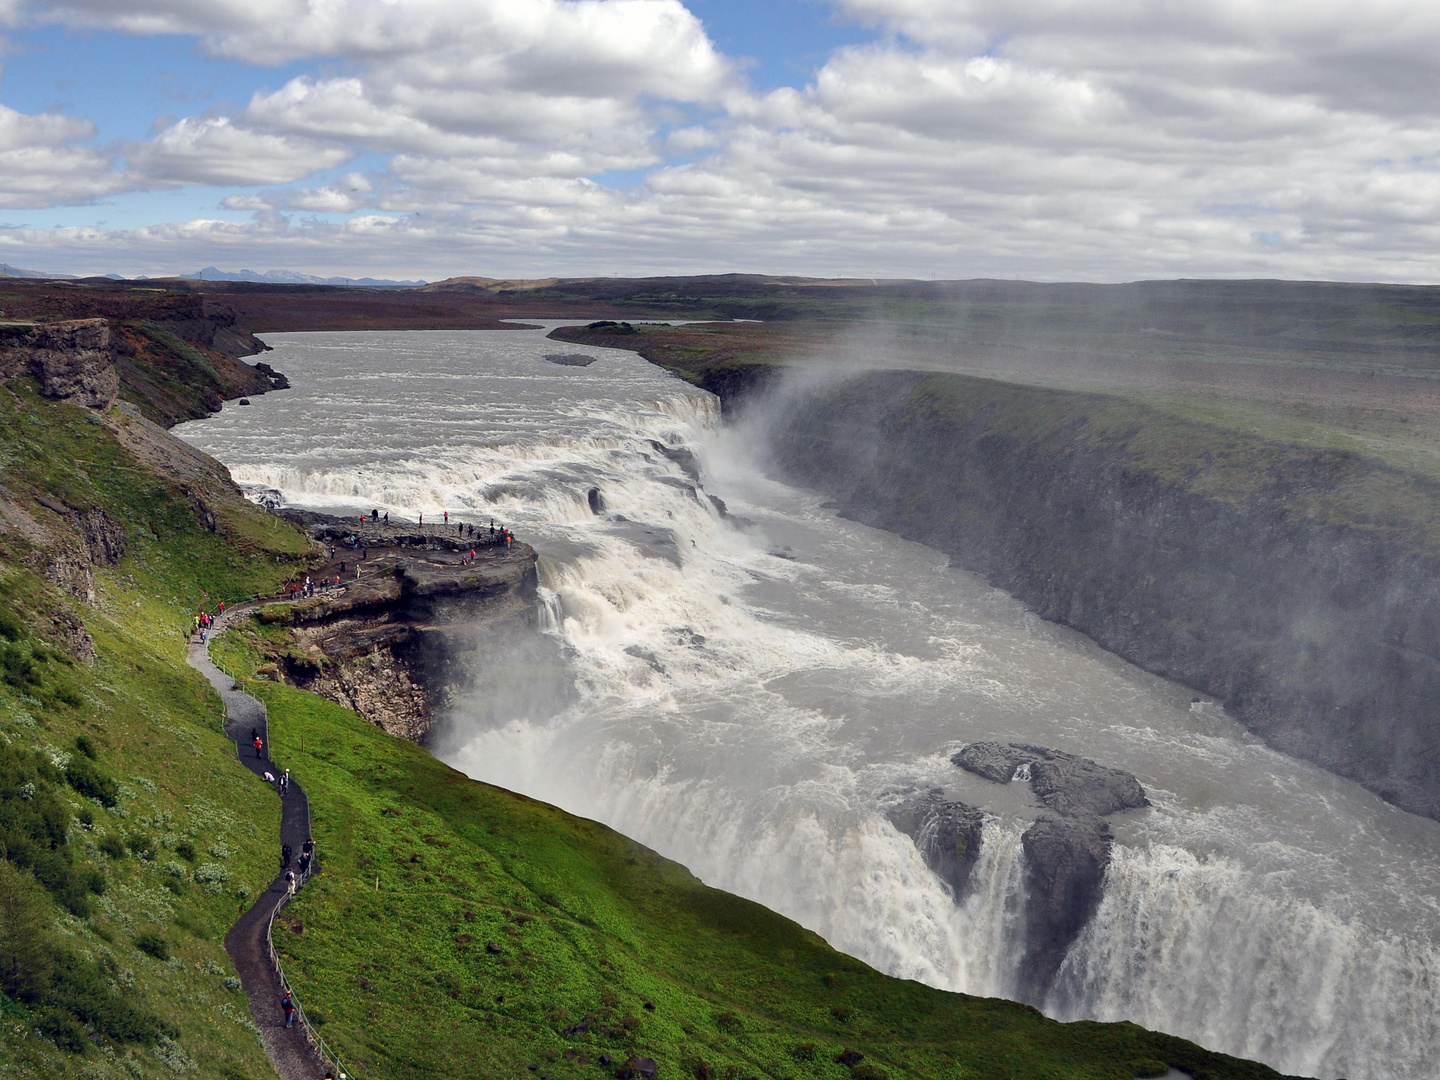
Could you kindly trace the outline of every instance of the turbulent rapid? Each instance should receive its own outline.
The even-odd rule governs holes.
[[[763,902],[887,973],[973,993],[1015,997],[1024,898],[1021,832],[1040,810],[1021,784],[994,785],[954,768],[948,756],[972,740],[1026,741],[1070,751],[1135,773],[1154,805],[1110,818],[1117,839],[1099,909],[1071,948],[1043,1005],[1054,1017],[1136,1021],[1298,1074],[1385,1080],[1433,1075],[1440,1045],[1440,824],[1399,812],[1353,784],[1263,747],[1210,702],[1121,662],[1076,634],[1043,621],[931,550],[837,517],[817,495],[767,477],[756,430],[721,426],[716,400],[627,353],[597,349],[589,366],[547,364],[544,330],[274,335],[271,361],[295,387],[176,430],[224,462],[251,496],[342,514],[372,510],[506,524],[541,553],[541,628],[565,659],[545,680],[477,678],[475,694],[443,725],[434,749],[463,771],[603,821],[688,866],[706,882]],[[908,793],[935,787],[992,812],[969,890],[959,904],[885,812]]]

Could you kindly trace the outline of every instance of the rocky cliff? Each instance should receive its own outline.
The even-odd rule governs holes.
[[[1121,399],[1009,385],[960,376],[889,371],[796,392],[771,402],[770,444],[788,476],[833,495],[846,515],[944,550],[962,567],[984,574],[1047,618],[1074,627],[1133,663],[1216,696],[1247,726],[1278,748],[1350,777],[1409,811],[1440,818],[1440,485],[1341,451],[1282,445],[1202,428]]]
[[[43,396],[104,411],[120,397],[136,407],[146,418],[166,427],[219,410],[224,400],[289,387],[286,378],[266,363],[246,364],[239,358],[269,348],[238,324],[234,310],[196,298],[181,298],[182,303],[152,304],[152,309],[111,309],[102,303],[75,304],[72,297],[50,297],[53,306],[37,316],[0,323],[0,380],[24,374],[34,378]],[[56,313],[70,310],[98,312],[93,317],[61,318]]]
[[[485,668],[475,657],[495,640],[519,636],[532,628],[535,614],[536,553],[526,544],[478,548],[474,563],[461,560],[470,547],[437,530],[357,525],[314,514],[296,514],[334,554],[315,580],[341,578],[341,582],[295,603],[262,610],[262,621],[285,623],[292,628],[292,645],[274,656],[289,681],[352,709],[389,733],[417,742],[425,741],[440,710],[456,703],[470,687],[473,674]]]
[[[91,408],[106,409],[115,401],[119,388],[110,328],[104,319],[93,318],[33,324],[26,323],[0,324],[0,378],[8,379],[23,373],[34,377],[43,397],[72,402]]]

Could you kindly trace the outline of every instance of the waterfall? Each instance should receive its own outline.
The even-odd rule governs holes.
[[[993,785],[953,768],[948,755],[967,741],[998,738],[1056,746],[1136,773],[1155,806],[1115,816],[1116,842],[1099,910],[1070,949],[1044,1007],[1057,1018],[1129,1019],[1294,1072],[1392,1080],[1427,1074],[1440,1052],[1440,825],[1399,813],[1348,782],[1262,747],[1214,707],[1191,710],[1189,692],[1132,668],[1071,633],[1045,623],[934,552],[834,516],[819,496],[768,479],[744,432],[721,428],[715,400],[629,355],[606,350],[586,369],[544,364],[542,333],[276,335],[276,362],[297,389],[182,429],[253,491],[273,490],[289,504],[348,513],[369,508],[507,524],[540,552],[539,630],[558,646],[566,694],[529,692],[457,708],[438,734],[437,753],[469,774],[600,820],[683,863],[708,883],[765,903],[882,971],[956,991],[1015,996],[1028,882],[1020,835],[1036,814],[1023,784]],[[988,810],[979,860],[958,899],[884,815],[887,798],[934,788]]]

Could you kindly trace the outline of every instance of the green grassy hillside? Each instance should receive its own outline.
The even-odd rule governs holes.
[[[247,685],[269,705],[273,753],[306,786],[324,870],[287,910],[276,944],[307,1008],[356,1076],[399,1078],[450,1076],[611,1076],[633,1056],[654,1058],[661,1077],[973,1078],[1125,1080],[1179,1066],[1199,1077],[1274,1077],[1274,1072],[1125,1024],[1059,1024],[1020,1004],[957,995],[887,977],[832,949],[814,934],[756,904],[707,887],[680,866],[602,826],[461,775],[416,746],[392,739],[350,712],[297,689],[250,677]],[[257,635],[276,645],[274,626],[225,634],[215,652],[234,674],[249,677],[263,661]]]
[[[209,686],[183,663],[184,629],[198,604],[272,588],[308,550],[304,537],[243,502],[212,464],[180,454],[181,473],[160,470],[168,436],[119,412],[103,419],[80,408],[43,401],[20,380],[0,386],[0,1078],[262,1077],[271,1074],[221,941],[230,923],[273,874],[279,802],[232,760],[233,748],[221,735],[221,706]]]

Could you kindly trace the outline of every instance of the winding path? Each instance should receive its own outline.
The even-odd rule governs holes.
[[[271,956],[270,923],[286,892],[283,865],[265,893],[238,919],[225,938],[225,947],[236,966],[254,1020],[268,1056],[282,1080],[312,1080],[329,1075],[327,1064],[297,1015],[296,1023],[287,1030],[280,1002],[282,990],[281,975]],[[232,678],[217,667],[210,657],[207,645],[192,639],[187,651],[187,663],[204,675],[222,698],[226,711],[225,734],[235,742],[240,762],[261,778],[266,771],[278,776],[281,770],[266,756],[255,757],[252,732],[258,730],[268,751],[270,744],[266,708],[260,700],[237,689]],[[297,858],[310,831],[309,802],[301,786],[292,779],[283,800],[280,834],[276,850],[278,865],[282,846],[288,844]],[[246,604],[228,610],[211,626],[210,637],[221,631],[234,614],[258,605]]]

